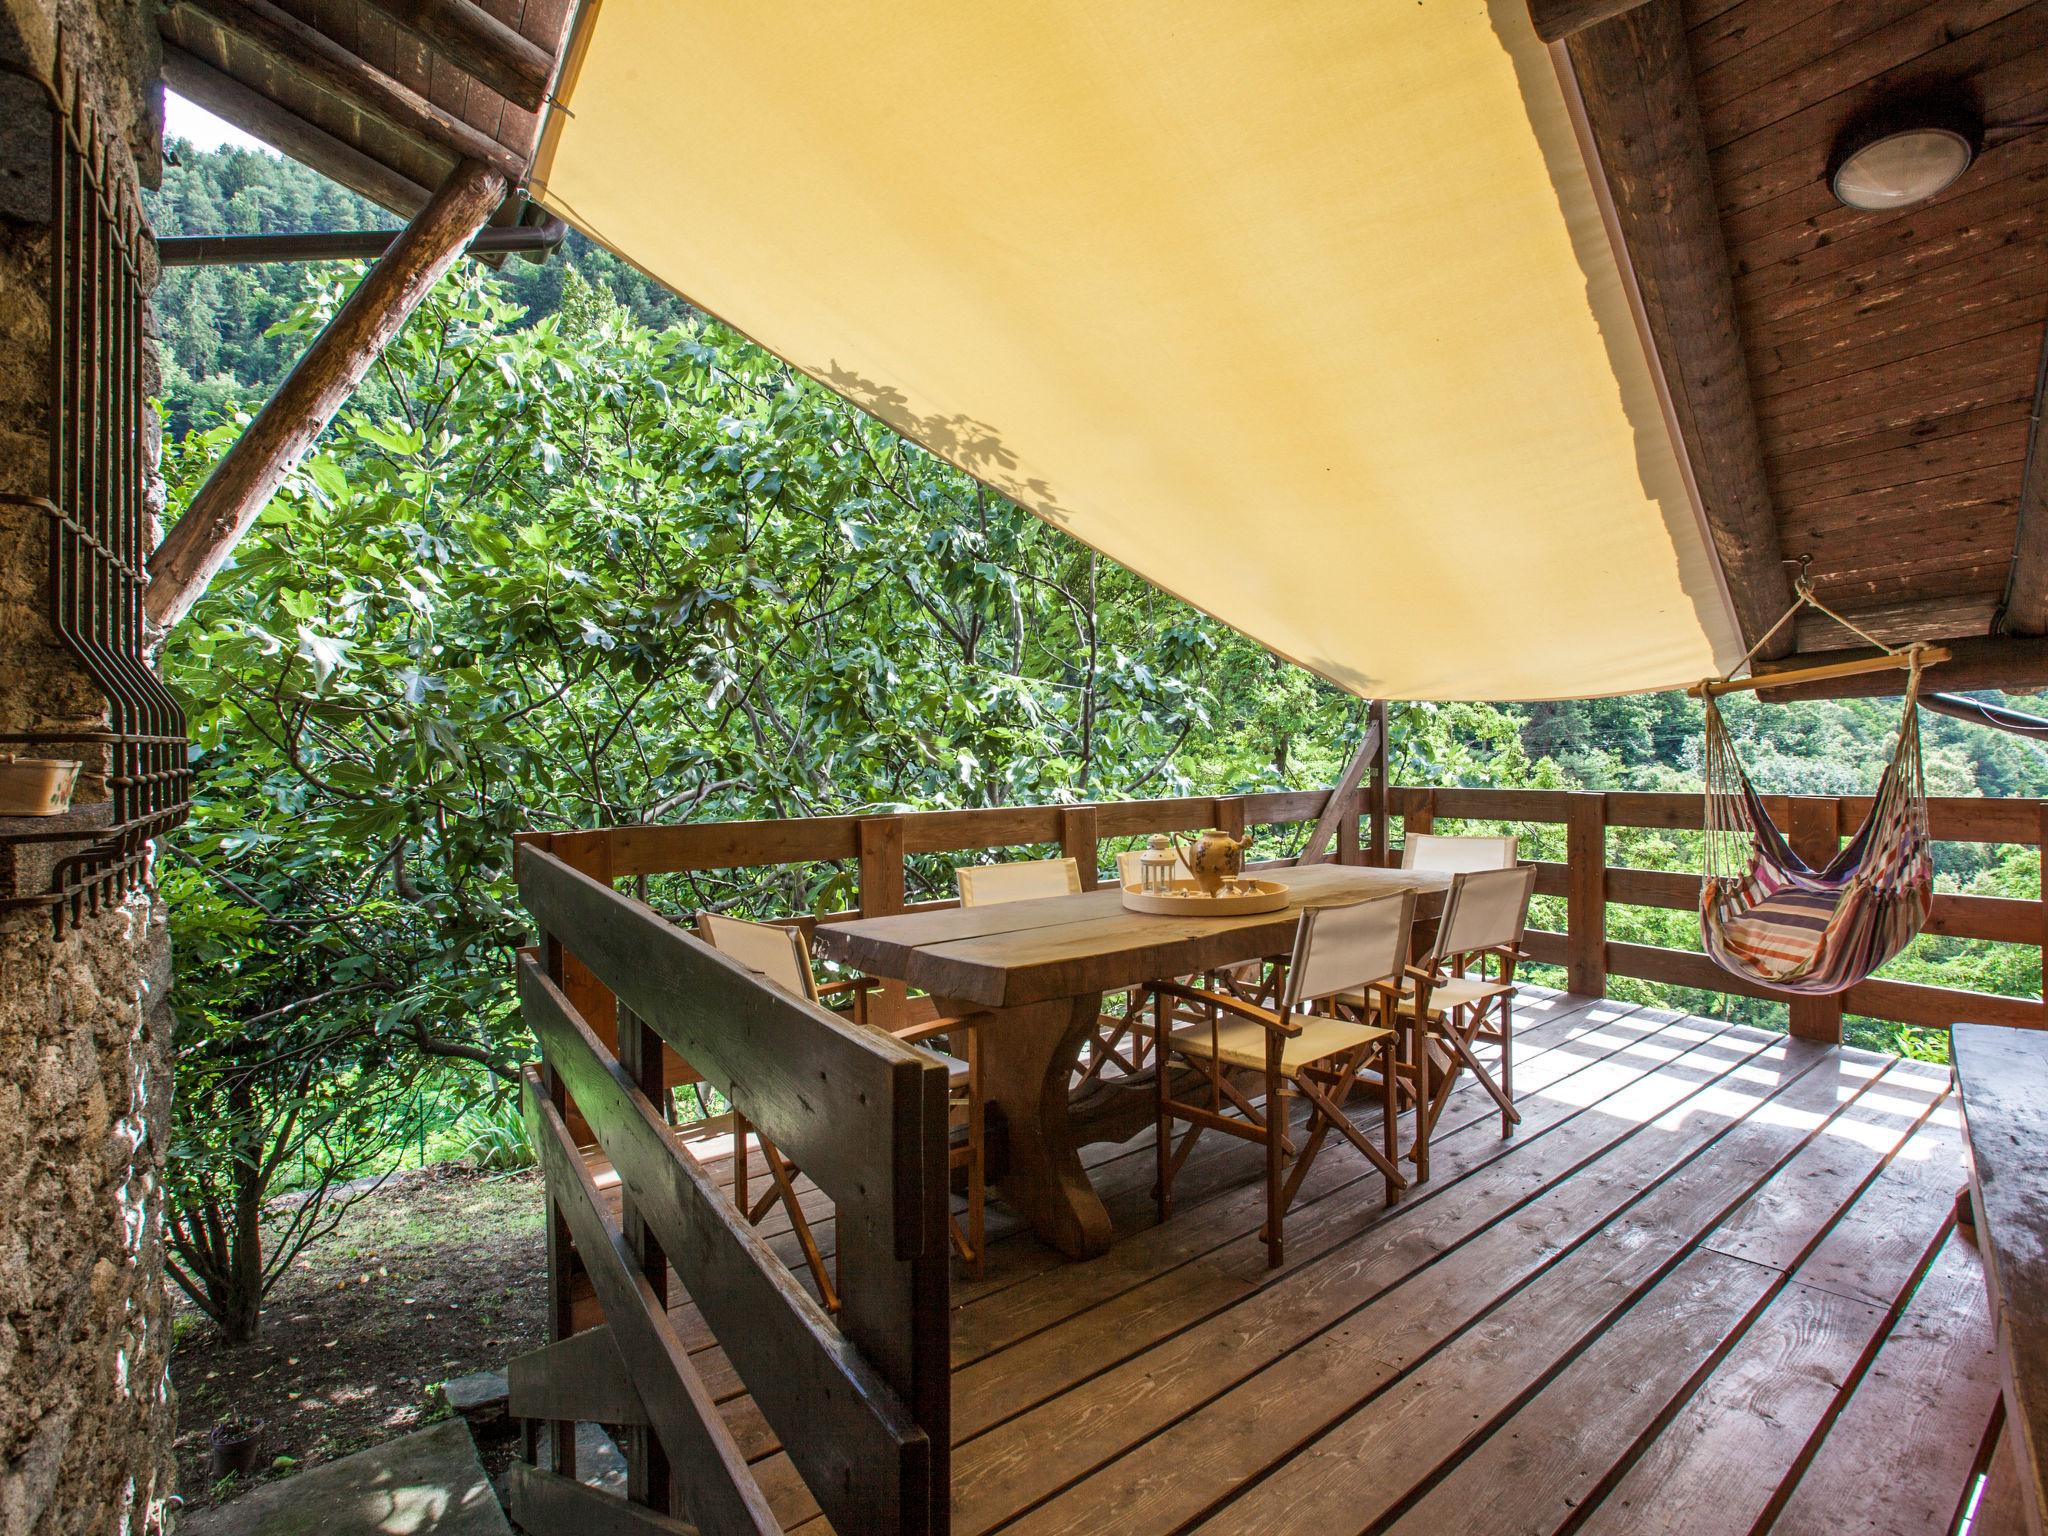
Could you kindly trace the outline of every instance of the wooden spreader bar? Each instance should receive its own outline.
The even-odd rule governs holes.
[[[1903,651],[1836,662],[1776,670],[1741,678],[1702,682],[1686,689],[1691,697],[1713,697],[1740,691],[1769,690],[1803,684],[1938,664],[1951,659],[1951,652],[1943,646],[1917,646]]]

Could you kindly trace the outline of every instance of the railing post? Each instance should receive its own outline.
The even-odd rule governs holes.
[[[1389,722],[1385,700],[1374,700],[1369,713],[1369,726],[1373,747],[1368,784],[1368,812],[1370,819],[1370,856],[1367,862],[1375,867],[1386,867],[1390,857],[1390,807],[1388,773]]]
[[[1834,798],[1801,796],[1790,800],[1788,840],[1793,851],[1813,869],[1822,869],[1834,859],[1840,847],[1840,803]],[[1836,1044],[1841,1043],[1843,1010],[1840,994],[1821,996],[1794,995],[1788,1009],[1790,1034],[1798,1038]]]
[[[1215,813],[1214,826],[1236,840],[1245,836],[1246,827],[1245,804],[1242,796],[1219,797],[1214,801]]]
[[[1568,990],[1576,995],[1603,997],[1607,981],[1606,953],[1606,897],[1605,796],[1597,792],[1574,792],[1566,799],[1568,932],[1567,937]]]
[[[1409,834],[1413,833],[1426,835],[1433,832],[1435,816],[1436,793],[1434,789],[1421,789],[1408,792],[1419,797],[1420,805],[1404,813],[1404,844]]]
[[[1099,844],[1096,808],[1091,805],[1063,807],[1060,814],[1061,844],[1062,854],[1078,861],[1083,890],[1095,890],[1099,883]]]
[[[546,1188],[549,1342],[558,1342],[575,1332],[574,1283],[579,1268],[572,1235],[555,1190]],[[577,1477],[576,1423],[552,1420],[548,1423],[552,1468],[559,1476]],[[539,939],[543,963],[551,981],[563,988],[569,959],[559,939],[543,931]],[[572,1113],[563,1079],[542,1053],[542,1077],[551,1102],[567,1123]],[[524,1447],[528,1461],[539,1463],[538,1446],[529,1426]]]
[[[2048,1011],[2048,799],[2037,803],[2037,837],[2039,861],[2041,897],[2037,913],[2042,929],[2039,940],[2042,948],[2042,991],[2044,1011]]]
[[[899,814],[863,818],[859,825],[859,859],[858,864],[859,910],[862,917],[886,916],[903,910],[906,894],[904,818]],[[901,981],[886,981],[870,995],[871,1021],[886,1028],[900,1023],[906,1010],[907,989]]]

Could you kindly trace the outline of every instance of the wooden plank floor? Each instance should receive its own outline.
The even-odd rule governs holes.
[[[1323,1154],[1288,1219],[1286,1265],[1268,1271],[1257,1235],[1263,1202],[1258,1149],[1208,1136],[1187,1165],[1170,1224],[1153,1220],[1151,1137],[1089,1154],[1121,1239],[1104,1258],[1073,1265],[1005,1222],[982,1281],[955,1278],[955,1533],[1374,1532],[1936,1532],[1952,1530],[1986,1449],[1998,1379],[1976,1251],[1953,1230],[1953,1200],[1965,1177],[1946,1069],[1660,1011],[1526,989],[1514,1075],[1524,1122],[1511,1140],[1469,1084],[1444,1113],[1429,1182],[1387,1211],[1378,1178],[1346,1147]],[[685,1306],[676,1315],[785,1524],[815,1536],[827,1527],[723,1357]],[[814,1230],[830,1248],[830,1210],[817,1200]],[[765,1227],[794,1260],[785,1220]]]

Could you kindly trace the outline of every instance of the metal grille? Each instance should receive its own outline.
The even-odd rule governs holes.
[[[149,842],[186,819],[191,785],[183,712],[144,657],[143,604],[150,523],[145,503],[143,217],[133,183],[120,173],[126,161],[65,69],[54,83],[0,60],[40,88],[51,116],[50,335],[49,496],[3,495],[5,500],[41,510],[49,526],[49,618],[57,638],[76,657],[107,701],[105,729],[0,735],[7,743],[104,748],[111,821],[82,833],[76,826],[9,834],[9,841],[93,841],[54,864],[48,890],[9,897],[4,906],[49,905],[58,930],[135,888],[147,875]]]

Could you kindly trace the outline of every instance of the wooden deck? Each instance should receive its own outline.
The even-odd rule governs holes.
[[[1173,1221],[1152,1219],[1150,1138],[1094,1150],[1094,1175],[1118,1223],[1119,1241],[1103,1259],[1070,1264],[1019,1230],[993,1241],[987,1278],[954,1283],[954,1520],[958,1536],[992,1532],[1932,1532],[1953,1530],[1994,1420],[1997,1375],[1977,1252],[1953,1230],[1953,1200],[1965,1177],[1946,1069],[1640,1007],[1528,990],[1515,1068],[1524,1126],[1507,1142],[1478,1094],[1464,1089],[1438,1130],[1432,1180],[1390,1212],[1360,1159],[1333,1151],[1318,1162],[1289,1221],[1286,1266],[1268,1271],[1256,1233],[1262,1204],[1257,1149],[1208,1137],[1183,1174]],[[675,1314],[785,1525],[814,1534],[827,1527],[730,1369],[685,1306]],[[820,1199],[816,1230],[829,1246],[830,1212]]]

